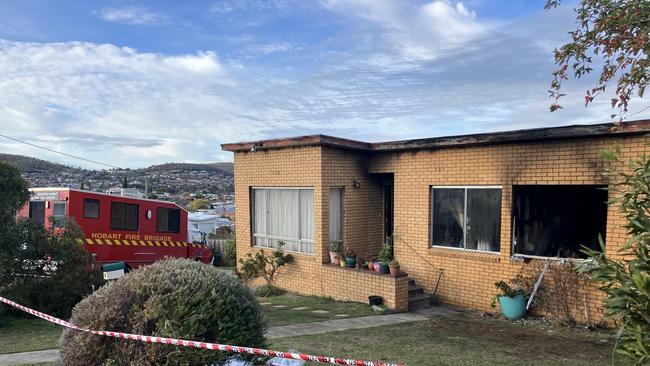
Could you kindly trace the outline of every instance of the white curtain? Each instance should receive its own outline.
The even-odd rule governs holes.
[[[314,240],[314,207],[313,190],[300,190],[300,240]]]
[[[266,190],[262,189],[254,189],[253,192],[253,205],[254,211],[253,234],[266,234],[266,214],[267,210],[266,205]]]
[[[299,221],[299,209],[298,205],[299,195],[299,190],[281,189],[271,189],[267,191],[268,193],[268,206],[269,220],[268,235],[290,238],[297,238]]]
[[[278,242],[283,241],[285,250],[300,252],[313,253],[313,243],[304,243],[305,240],[314,241],[314,200],[313,189],[253,189],[253,221],[254,245],[266,247],[278,247]]]
[[[329,192],[329,241],[338,241],[342,240],[342,188],[332,188]]]

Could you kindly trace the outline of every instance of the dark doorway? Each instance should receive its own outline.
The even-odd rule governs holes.
[[[45,225],[45,201],[30,201],[29,206],[29,217],[32,222],[37,225]]]

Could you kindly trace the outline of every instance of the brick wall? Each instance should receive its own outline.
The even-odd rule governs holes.
[[[648,150],[646,137],[619,137],[510,144],[387,153],[378,154],[371,162],[370,171],[374,173],[394,172],[395,186],[395,217],[394,221],[395,243],[395,254],[405,271],[427,290],[433,291],[436,281],[437,269],[445,270],[437,291],[445,302],[487,310],[495,291],[494,282],[511,279],[525,263],[511,258],[511,232],[512,186],[520,184],[610,184],[602,175],[604,164],[598,153],[603,149],[619,144],[626,158],[637,157]],[[430,196],[430,187],[435,185],[497,185],[502,187],[500,253],[490,254],[451,249],[431,248],[429,244]],[[606,245],[608,254],[614,255],[625,242],[625,233],[617,207],[609,207],[607,214]],[[602,293],[592,286],[587,291],[588,308],[590,320],[602,318]]]
[[[344,188],[344,240],[357,254],[362,255],[369,251],[377,252],[383,239],[383,197],[381,187],[368,173],[369,157],[363,154],[317,146],[313,147],[300,147],[235,153],[235,188],[237,255],[238,259],[258,249],[251,246],[250,187],[314,187],[314,212],[315,247],[314,254],[292,253],[296,261],[279,272],[276,285],[291,291],[302,294],[332,297],[336,299],[366,302],[369,295],[379,295],[383,297],[387,306],[398,311],[405,311],[407,307],[406,299],[408,289],[406,277],[395,278],[385,275],[377,275],[351,269],[336,268],[326,265],[329,261],[328,247],[329,241],[329,191],[331,187]],[[354,180],[360,184],[358,188],[353,187]]]
[[[437,291],[444,302],[487,310],[495,291],[494,282],[511,279],[527,263],[511,257],[511,218],[513,185],[526,184],[552,185],[557,184],[612,184],[603,177],[604,164],[599,155],[600,150],[619,144],[625,158],[632,158],[648,152],[648,138],[639,136],[563,140],[397,152],[369,153],[316,146],[235,153],[235,169],[237,252],[239,258],[256,248],[251,247],[249,188],[255,186],[306,186],[314,188],[315,223],[315,255],[295,254],[296,262],[281,272],[278,279],[279,286],[299,293],[332,297],[343,300],[366,301],[369,294],[382,295],[390,307],[405,311],[407,291],[405,280],[327,266],[328,259],[328,192],[331,187],[344,187],[344,241],[359,255],[376,254],[383,241],[383,196],[381,183],[373,173],[394,173],[394,221],[395,255],[406,272],[430,292],[435,289],[438,270],[444,271]],[[429,247],[429,209],[430,189],[431,185],[494,185],[502,187],[500,253],[485,253]],[[609,207],[607,214],[606,244],[608,253],[614,256],[625,240],[624,223],[616,207]],[[602,293],[591,285],[587,290],[587,311],[591,320],[602,318]],[[360,184],[358,188],[353,187],[354,180]]]

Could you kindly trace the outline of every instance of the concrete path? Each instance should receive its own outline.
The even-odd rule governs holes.
[[[371,316],[355,318],[338,319],[318,322],[294,324],[282,326],[270,327],[266,333],[267,338],[271,339],[285,337],[318,334],[355,329],[360,329],[400,323],[427,320],[427,316],[416,313],[401,313],[399,314],[394,314],[378,316]]]
[[[7,354],[0,355],[0,366],[17,365],[30,364],[34,364],[48,362],[56,362],[58,359],[58,350],[52,349],[53,350],[48,350],[28,352]]]
[[[295,324],[283,326],[270,327],[266,333],[267,338],[271,339],[278,338],[305,335],[318,334],[355,329],[360,329],[416,321],[423,321],[435,316],[447,315],[456,312],[452,309],[443,307],[433,307],[416,312],[371,316],[356,318],[337,319],[319,322]],[[4,366],[54,362],[58,361],[58,349],[49,350],[8,354],[0,355],[0,366]]]

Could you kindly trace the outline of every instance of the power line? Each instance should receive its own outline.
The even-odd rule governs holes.
[[[1,137],[21,143],[35,147],[41,149],[59,154],[69,157],[92,163],[108,167],[118,169],[122,169],[119,167],[108,164],[102,163],[94,160],[88,159],[74,155],[58,151],[42,146],[35,144],[22,140],[8,136],[0,134],[0,138]]]

